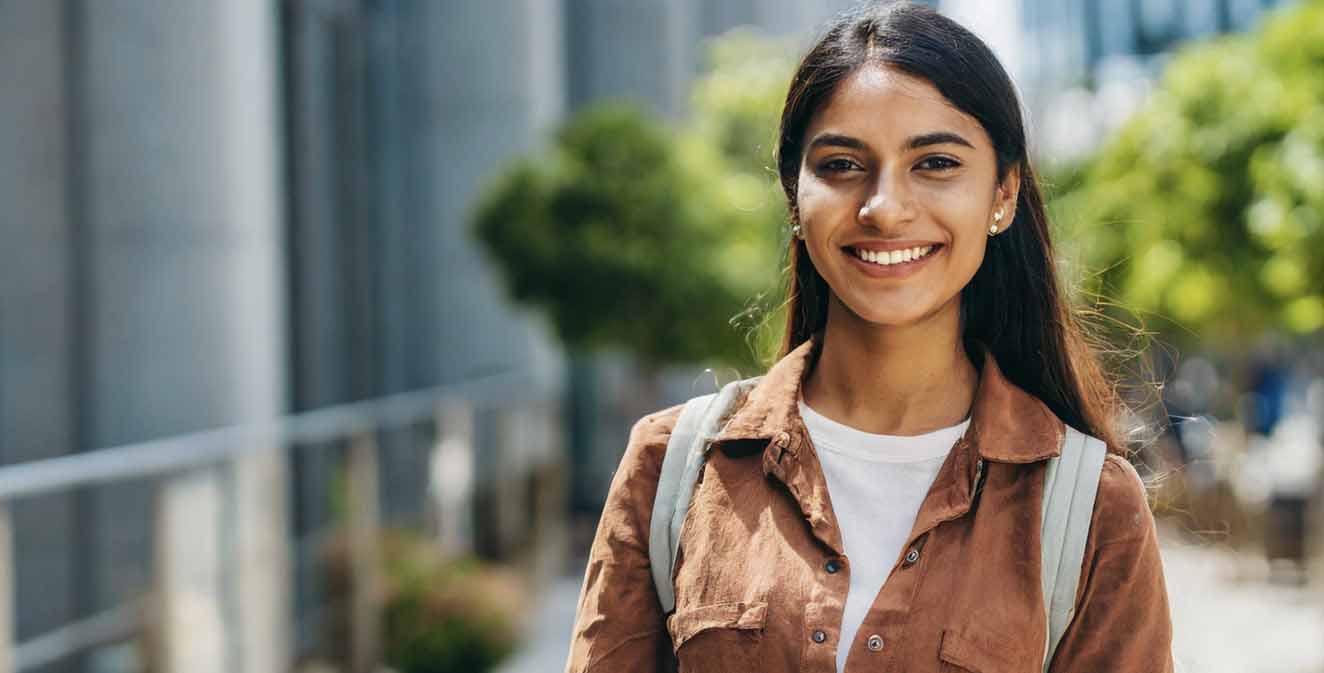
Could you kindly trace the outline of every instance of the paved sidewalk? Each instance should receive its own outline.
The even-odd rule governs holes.
[[[1324,673],[1324,592],[1269,583],[1252,555],[1239,557],[1212,546],[1194,547],[1175,541],[1176,536],[1161,528],[1166,578],[1174,623],[1174,647],[1181,673]],[[528,646],[500,669],[497,673],[560,673],[564,667],[582,575],[559,579],[542,599]]]
[[[568,645],[574,620],[578,596],[583,575],[559,578],[541,598],[534,620],[534,630],[531,634],[527,647],[497,669],[497,673],[562,673],[568,654]]]
[[[1324,673],[1324,595],[1318,590],[1272,583],[1267,580],[1264,563],[1253,556],[1240,557],[1213,547],[1193,547],[1169,541],[1172,535],[1163,540],[1165,573],[1174,625],[1174,651],[1181,673]]]

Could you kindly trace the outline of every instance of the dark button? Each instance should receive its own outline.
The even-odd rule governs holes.
[[[874,634],[869,637],[867,643],[868,650],[876,652],[883,650],[884,642],[880,635]]]
[[[827,561],[825,565],[825,570],[830,574],[835,574],[840,570],[841,566],[839,562],[835,559]]]
[[[920,554],[918,549],[913,548],[908,551],[905,557],[905,562],[907,565],[915,563],[919,558]]]
[[[812,635],[812,638],[815,643],[822,643],[826,641],[827,637],[825,632],[821,630],[815,630]]]

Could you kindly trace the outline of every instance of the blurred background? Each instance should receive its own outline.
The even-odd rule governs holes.
[[[764,368],[780,337],[780,278],[787,228],[771,154],[779,105],[796,58],[823,23],[852,2],[783,0],[0,0],[0,587],[0,672],[165,671],[529,672],[562,670],[587,546],[633,420]],[[1050,192],[1064,279],[1103,339],[1134,408],[1134,461],[1149,485],[1161,532],[1179,659],[1187,671],[1324,672],[1320,467],[1324,388],[1324,8],[1320,0],[948,0],[933,3],[993,45],[1023,93],[1038,163]]]

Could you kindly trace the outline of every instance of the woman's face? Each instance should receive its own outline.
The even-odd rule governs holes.
[[[830,313],[844,307],[864,321],[882,326],[909,326],[937,318],[958,319],[961,289],[970,281],[983,259],[990,226],[1001,208],[1000,231],[1012,222],[1019,174],[1014,168],[999,186],[993,144],[979,122],[949,103],[931,83],[889,67],[865,66],[844,79],[826,105],[816,112],[805,133],[797,196],[801,228],[810,258],[831,289],[837,306]]]

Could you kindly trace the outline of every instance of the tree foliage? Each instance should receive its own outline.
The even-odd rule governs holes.
[[[624,348],[650,364],[718,362],[740,366],[753,364],[762,354],[758,327],[778,276],[779,244],[785,241],[784,207],[771,168],[778,103],[791,68],[780,50],[744,33],[716,43],[711,71],[695,83],[691,116],[675,128],[627,102],[613,101],[586,108],[568,120],[545,151],[518,160],[496,179],[475,210],[474,232],[501,272],[513,300],[545,310],[565,344],[575,349]]]
[[[1274,14],[1252,33],[1218,38],[1180,51],[1168,66],[1153,98],[1072,180],[1073,184],[1053,205],[1067,231],[1061,241],[1074,246],[1084,264],[1099,271],[1093,289],[1118,298],[1129,307],[1177,322],[1174,338],[1192,334],[1218,342],[1244,338],[1270,327],[1305,335],[1324,326],[1324,4],[1316,0]]]

